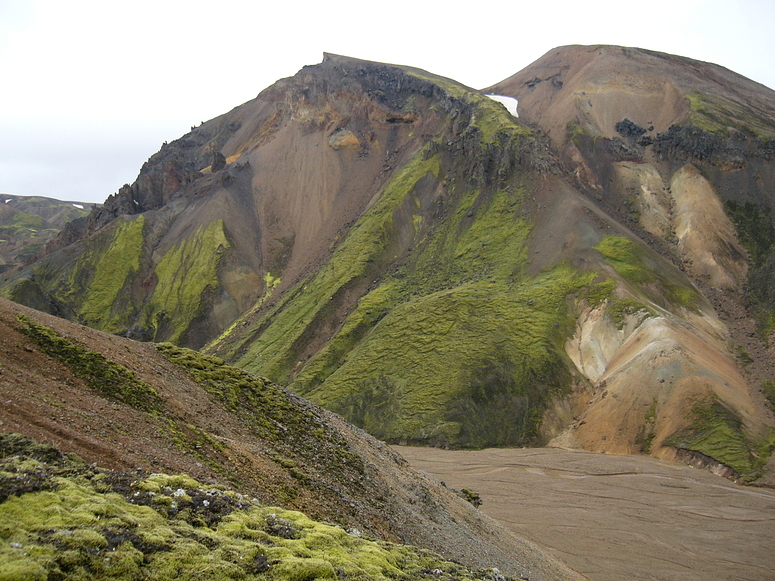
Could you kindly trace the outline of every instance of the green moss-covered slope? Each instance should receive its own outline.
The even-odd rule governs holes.
[[[89,580],[107,578],[131,581],[182,579],[200,580],[249,579],[300,581],[316,579],[354,579],[365,580],[454,578],[459,579],[503,579],[496,570],[473,572],[457,564],[443,561],[438,555],[414,547],[364,539],[354,532],[312,520],[298,512],[262,506],[255,500],[219,486],[207,486],[185,475],[148,474],[140,472],[119,473],[100,470],[16,434],[0,436],[0,580]]]
[[[470,283],[403,302],[395,306],[354,349],[338,360],[335,372],[326,377],[324,363],[331,369],[333,344],[305,367],[296,384],[305,395],[355,422],[382,439],[473,447],[525,444],[533,439],[548,401],[569,386],[570,374],[557,346],[566,326],[563,298],[589,281],[566,267],[560,267],[534,281],[512,286],[495,282]]]
[[[629,239],[619,236],[606,236],[594,247],[626,283],[631,290],[636,291],[646,300],[669,310],[676,307],[695,308],[700,300],[700,294],[685,277],[670,276],[670,271],[654,264],[654,258],[649,259],[647,250]],[[618,305],[621,309],[626,304],[619,300]],[[621,315],[614,315],[614,320],[621,319]]]
[[[690,426],[669,440],[669,445],[699,453],[715,460],[731,468],[744,481],[752,481],[762,476],[762,470],[775,445],[775,441],[771,431],[768,439],[752,438],[747,432],[744,424],[736,413],[716,398],[696,401],[689,418],[693,421]]]
[[[130,218],[116,220],[111,226],[100,231],[77,248],[70,249],[65,255],[48,257],[36,263],[21,277],[12,280],[3,286],[2,291],[5,297],[24,304],[30,304],[29,296],[39,295],[41,304],[32,306],[62,315],[110,332],[118,332],[128,327],[134,308],[129,285],[132,277],[138,274],[142,257],[144,220],[143,215]]]
[[[523,207],[529,188],[535,136],[496,102],[455,84],[429,78],[464,110],[449,121],[454,141],[431,141],[398,170],[368,212],[355,223],[321,270],[289,291],[250,328],[239,327],[240,336],[221,344],[217,353],[238,365],[281,382],[386,440],[457,446],[516,445],[534,441],[538,424],[551,399],[566,393],[572,378],[561,347],[571,325],[567,296],[586,292],[596,273],[583,273],[566,264],[552,265],[537,277],[527,277],[527,241],[533,225],[524,217]]]
[[[86,276],[86,270],[93,270],[92,278],[84,294],[84,300],[79,309],[80,316],[85,324],[109,332],[117,332],[126,328],[131,305],[128,300],[118,300],[121,294],[127,295],[129,278],[139,272],[144,239],[143,234],[144,218],[141,214],[137,219],[119,223],[108,246],[104,248],[97,248],[83,256],[73,274],[74,281]]]
[[[200,227],[194,234],[166,253],[159,261],[154,270],[157,282],[145,308],[145,320],[147,325],[152,328],[166,327],[170,330],[161,337],[155,332],[156,339],[164,338],[175,343],[179,342],[193,320],[200,315],[206,301],[206,293],[214,291],[219,285],[217,270],[220,259],[230,247],[223,226],[223,220],[215,220],[205,227]]]
[[[748,253],[749,264],[747,298],[747,306],[757,321],[758,329],[762,337],[769,337],[775,328],[775,293],[772,286],[775,281],[775,221],[772,216],[773,212],[770,206],[749,201],[741,204],[729,199],[725,204],[725,210],[737,230],[739,240]]]
[[[2,287],[3,297],[74,320],[97,329],[117,334],[133,333],[143,339],[168,340],[186,343],[189,327],[200,317],[206,317],[220,285],[218,269],[221,260],[231,248],[221,219],[200,227],[159,257],[149,242],[153,237],[149,232],[152,226],[146,223],[146,215],[119,218],[111,224],[77,245],[69,247],[34,264],[23,276],[13,279]]]
[[[727,136],[731,129],[736,129],[758,138],[771,139],[775,136],[775,128],[770,118],[757,109],[718,95],[713,95],[698,91],[690,91],[686,95],[691,107],[691,113],[689,119],[690,124],[707,132],[722,136]]]

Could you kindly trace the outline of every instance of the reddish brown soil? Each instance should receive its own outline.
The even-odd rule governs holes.
[[[297,468],[316,477],[303,485],[274,460],[279,445],[263,439],[195,382],[183,369],[165,360],[152,344],[139,343],[83,327],[0,299],[0,433],[18,432],[82,457],[85,461],[116,470],[143,469],[154,472],[188,473],[202,481],[224,483],[263,502],[301,510],[310,516],[362,530],[377,537],[419,545],[475,568],[492,567],[538,580],[582,581],[582,577],[530,542],[517,538],[452,492],[414,470],[390,448],[328,412],[289,394],[290,398],[342,437],[350,453],[356,453],[363,463],[363,474],[348,472],[321,474],[313,463],[298,463]],[[48,356],[22,332],[16,316],[21,313],[52,328],[61,335],[126,367],[155,388],[164,401],[164,414],[149,414],[97,395],[59,361]],[[207,433],[220,447],[204,444],[197,449],[198,457],[175,440],[175,434],[169,430],[170,419],[193,435]],[[296,498],[283,500],[282,492],[292,486],[297,492]]]

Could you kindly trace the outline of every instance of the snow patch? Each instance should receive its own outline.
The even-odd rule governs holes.
[[[83,209],[84,207],[83,205],[75,203],[72,203],[72,207],[73,206],[79,209]]]
[[[518,117],[518,113],[517,109],[518,103],[517,99],[511,97],[500,95],[495,95],[491,94],[486,96],[504,105],[506,108],[514,117]]]
[[[13,200],[11,199],[7,199],[3,201],[5,202],[3,203],[7,203],[6,204],[10,202],[11,201]]]

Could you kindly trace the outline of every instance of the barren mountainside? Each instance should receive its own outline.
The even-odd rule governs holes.
[[[389,447],[334,416],[262,378],[225,365],[222,360],[170,345],[143,344],[76,325],[0,299],[0,349],[3,404],[0,418],[0,573],[15,578],[93,579],[102,577],[167,579],[197,574],[199,578],[287,579],[336,577],[335,569],[359,579],[399,578],[403,569],[418,578],[433,577],[432,571],[440,567],[452,575],[497,581],[499,573],[533,579],[582,580],[580,576],[527,541],[514,537],[491,521],[453,491],[416,472]]]
[[[612,453],[646,453],[663,458],[701,461],[734,478],[771,485],[775,387],[771,342],[773,320],[775,99],[772,91],[718,66],[640,49],[572,46],[556,49],[523,71],[482,92],[420,70],[331,55],[264,90],[257,98],[165,145],[143,167],[135,183],[124,187],[84,221],[66,228],[42,260],[7,275],[2,290],[12,300],[112,333],[196,348],[288,387],[387,441],[457,447],[551,444]],[[484,94],[499,93],[519,99],[519,119]]]

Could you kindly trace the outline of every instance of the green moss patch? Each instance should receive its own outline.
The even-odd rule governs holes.
[[[761,386],[767,402],[768,407],[775,412],[775,381],[771,380],[764,380]]]
[[[35,230],[45,228],[46,224],[42,217],[21,211],[15,213],[9,225],[21,228],[26,228]]]
[[[93,275],[79,310],[82,321],[88,325],[109,332],[118,332],[125,329],[127,320],[126,301],[117,301],[120,294],[127,294],[127,286],[131,277],[139,271],[144,239],[143,232],[145,218],[141,215],[132,220],[119,221],[114,233],[112,242],[98,252],[88,253],[84,260],[94,267]]]
[[[626,317],[640,314],[642,318],[655,317],[656,315],[655,311],[636,299],[631,298],[621,299],[612,298],[607,305],[606,311],[609,315],[614,323],[620,328],[625,324]]]
[[[770,120],[755,111],[740,104],[725,98],[696,91],[691,91],[685,95],[691,107],[689,123],[702,130],[722,136],[727,136],[730,128],[735,128],[758,138],[772,138],[775,134],[775,128]]]
[[[616,288],[616,283],[612,278],[607,278],[601,282],[592,285],[587,289],[586,296],[586,302],[589,307],[597,307],[612,296]]]
[[[607,236],[594,248],[606,258],[620,276],[629,282],[636,284],[651,282],[656,278],[652,270],[647,267],[643,261],[641,251],[633,241],[623,237]]]
[[[560,344],[571,326],[566,298],[571,293],[585,293],[595,276],[561,265],[534,279],[525,278],[526,243],[531,227],[520,217],[521,189],[514,187],[488,195],[475,189],[460,198],[459,206],[434,230],[429,232],[388,278],[363,296],[340,330],[321,351],[306,362],[291,386],[307,397],[339,413],[376,436],[389,441],[472,447],[527,444],[535,439],[537,426],[550,398],[565,392],[571,380]]]
[[[732,200],[726,200],[724,206],[727,214],[735,226],[740,242],[745,248],[749,256],[749,261],[753,270],[761,267],[772,253],[775,242],[775,222],[769,208],[748,202],[740,204]]]
[[[102,396],[118,400],[135,408],[145,411],[160,411],[163,407],[163,401],[153,387],[141,380],[130,370],[106,358],[100,353],[88,350],[76,342],[59,334],[49,327],[37,322],[25,315],[18,315],[17,318],[21,324],[23,332],[28,336],[48,355],[62,362],[75,375],[84,380],[89,387]]]
[[[483,141],[488,143],[496,133],[507,133],[514,136],[519,135],[523,136],[534,135],[533,131],[523,125],[508,111],[504,105],[477,91],[473,91],[455,81],[431,75],[423,71],[413,69],[408,71],[410,75],[430,81],[441,88],[451,96],[471,106],[474,113],[471,120],[471,125],[481,131]]]
[[[223,227],[223,220],[212,221],[206,228],[200,227],[195,233],[165,254],[156,266],[155,271],[157,282],[146,309],[146,326],[157,329],[156,334],[157,339],[163,338],[174,343],[179,343],[190,325],[201,313],[205,294],[214,292],[219,286],[217,268],[220,260],[230,246]]]
[[[746,296],[748,309],[757,321],[757,328],[761,337],[767,340],[775,326],[775,294],[772,283],[775,278],[775,263],[772,258],[775,247],[775,221],[769,208],[749,202],[742,204],[729,200],[725,202],[725,211],[735,226],[738,238],[747,251],[750,268],[748,274],[748,282]]]
[[[282,426],[274,422],[268,416],[274,414],[287,420],[301,415],[285,395],[275,386],[266,380],[225,364],[221,358],[201,354],[189,349],[178,347],[170,343],[157,344],[157,350],[171,362],[181,366],[205,389],[224,404],[227,409],[243,415],[248,424],[263,437],[273,440],[279,439],[283,433]]]
[[[567,137],[571,140],[578,146],[580,141],[582,137],[586,135],[584,128],[580,125],[577,119],[573,119],[566,124],[566,133]]]
[[[46,485],[36,490],[17,491],[0,502],[0,579],[53,579],[86,581],[107,578],[131,581],[183,579],[192,581],[234,579],[274,581],[310,581],[314,579],[402,580],[407,579],[495,579],[496,571],[474,572],[417,547],[363,539],[340,528],[315,521],[298,512],[261,506],[256,501],[220,487],[207,487],[185,475],[174,475],[107,472],[72,461],[52,465],[33,459]],[[18,465],[32,460],[23,454],[0,457],[0,489],[19,475]],[[0,454],[6,437],[0,435]]]
[[[22,211],[16,211],[8,219],[0,221],[0,237],[7,238],[33,237],[41,230],[45,229],[47,226],[46,222],[40,216]]]
[[[699,292],[686,283],[659,271],[648,256],[645,249],[627,238],[615,236],[606,236],[594,247],[629,285],[631,289],[640,291],[645,298],[667,309],[678,307],[692,309],[696,308],[700,298]]]
[[[681,433],[669,439],[666,444],[678,448],[698,452],[731,468],[744,480],[751,481],[761,476],[761,471],[773,448],[773,442],[754,442],[744,431],[742,420],[731,410],[716,398],[696,402],[690,416],[692,425]]]
[[[272,456],[276,463],[287,470],[292,478],[314,487],[314,482],[308,481],[308,473],[320,471],[336,471],[337,475],[348,471],[355,475],[363,473],[363,464],[359,457],[350,451],[346,441],[307,405],[300,399],[267,380],[226,364],[219,358],[201,354],[195,351],[164,343],[157,346],[161,354],[173,363],[182,367],[205,389],[239,417],[257,436],[271,443],[274,451]]]

